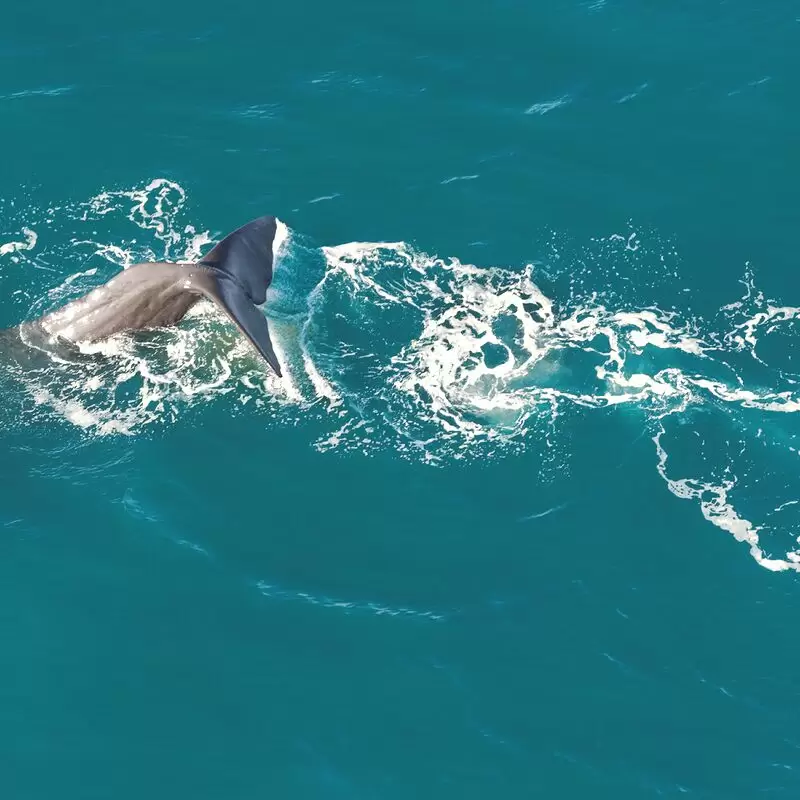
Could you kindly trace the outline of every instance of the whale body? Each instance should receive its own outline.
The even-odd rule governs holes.
[[[122,332],[155,329],[178,324],[192,306],[202,298],[210,299],[221,308],[277,374],[283,374],[272,344],[266,317],[258,307],[266,301],[266,292],[272,281],[277,220],[272,216],[262,216],[248,223],[228,235],[195,263],[145,262],[131,266],[87,294],[40,318],[24,325],[47,336],[70,343],[96,342]]]

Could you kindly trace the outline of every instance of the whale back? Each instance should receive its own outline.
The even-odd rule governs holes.
[[[107,338],[121,332],[155,328],[173,325],[180,321],[189,309],[200,297],[194,285],[196,273],[202,271],[192,265],[157,262],[146,262],[131,266],[86,295],[47,315],[40,320],[42,327],[51,334],[75,341],[95,341]]]

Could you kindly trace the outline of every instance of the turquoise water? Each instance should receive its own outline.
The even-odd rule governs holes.
[[[371,3],[216,6],[200,3],[135,8],[53,3],[6,10],[0,36],[0,138],[3,156],[0,208],[0,327],[57,307],[140,259],[195,257],[226,232],[263,213],[278,215],[284,240],[266,309],[287,376],[276,380],[212,307],[201,306],[175,330],[106,342],[96,356],[73,363],[7,360],[0,372],[3,442],[0,557],[0,791],[7,798],[716,798],[797,797],[800,790],[798,646],[800,372],[795,357],[800,308],[797,262],[800,12],[794,1],[648,4],[642,0],[460,4],[431,1],[388,8]]]

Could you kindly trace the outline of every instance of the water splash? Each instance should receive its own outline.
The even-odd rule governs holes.
[[[292,403],[292,382],[280,382],[265,369],[242,338],[210,302],[203,301],[194,306],[179,327],[134,337],[122,334],[94,344],[81,344],[76,359],[66,361],[43,349],[40,342],[28,341],[31,357],[5,365],[24,386],[33,403],[27,410],[26,421],[39,420],[42,414],[56,415],[92,435],[133,435],[152,425],[170,422],[189,406],[243,389],[261,404]],[[58,262],[93,266],[75,271],[36,296],[27,308],[23,318],[33,319],[77,298],[120,269],[145,260],[195,260],[214,240],[210,232],[184,222],[186,191],[175,182],[157,178],[142,188],[102,192],[89,200],[61,210],[74,221],[79,235],[73,237],[67,247],[55,252]],[[121,220],[129,223],[113,243],[97,238],[103,224],[118,231]],[[281,223],[276,240],[276,255],[288,246],[289,232]],[[27,250],[34,251],[38,233],[29,231]],[[40,227],[48,235],[48,215],[38,214]],[[18,242],[3,244],[2,253],[21,249]],[[25,255],[35,259],[35,251]]]
[[[575,292],[561,309],[541,290],[533,264],[519,271],[475,266],[431,257],[403,243],[354,243],[324,249],[329,269],[311,299],[309,321],[319,353],[315,359],[347,408],[356,410],[335,434],[318,443],[321,449],[348,447],[365,451],[388,446],[401,453],[429,461],[470,457],[483,459],[546,442],[543,456],[554,470],[563,471],[568,455],[564,444],[572,415],[624,404],[644,413],[654,433],[657,471],[675,497],[695,501],[706,520],[746,544],[758,564],[771,570],[800,570],[800,553],[791,524],[751,523],[733,504],[740,502],[757,510],[752,498],[767,491],[773,507],[799,490],[791,464],[769,475],[769,465],[751,466],[756,447],[766,447],[772,462],[777,448],[799,455],[783,425],[769,444],[762,426],[753,434],[752,411],[760,412],[757,423],[800,410],[798,383],[786,370],[770,367],[757,352],[762,336],[800,320],[800,309],[770,302],[755,290],[751,275],[745,276],[745,295],[708,321],[657,308],[615,308],[596,294]],[[715,428],[741,445],[738,450],[715,446],[702,462],[712,464],[706,476],[677,475],[667,454],[669,432],[676,424],[693,431],[698,410],[713,414]],[[629,236],[622,244],[634,253],[639,245]],[[768,368],[754,374],[753,364]]]

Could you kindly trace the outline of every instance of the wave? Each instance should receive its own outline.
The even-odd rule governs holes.
[[[319,451],[356,450],[367,454],[385,449],[427,463],[499,457],[539,446],[543,465],[554,475],[564,468],[566,433],[573,416],[626,405],[642,415],[655,447],[654,467],[674,496],[695,501],[706,520],[748,545],[755,562],[771,570],[800,570],[800,549],[793,537],[796,487],[790,462],[797,457],[791,414],[800,409],[799,377],[775,353],[764,355],[771,337],[792,334],[800,309],[769,301],[757,290],[752,273],[743,276],[744,295],[705,319],[676,310],[626,302],[614,287],[602,292],[590,286],[599,273],[591,263],[576,281],[574,264],[566,267],[570,291],[561,293],[547,267],[530,263],[519,269],[477,266],[431,255],[406,242],[360,242],[320,247],[283,224],[273,286],[266,309],[286,378],[277,380],[209,302],[196,305],[179,328],[134,337],[123,335],[81,350],[85,359],[7,365],[31,400],[24,421],[55,417],[81,429],[86,436],[133,435],[171,421],[194,404],[224,401],[265,421],[299,420],[314,409],[327,431],[312,443]],[[63,274],[64,264],[77,266],[70,275],[39,291],[24,286],[5,295],[27,303],[25,317],[43,314],[139,260],[195,259],[219,235],[186,222],[186,192],[178,183],[157,178],[139,189],[102,192],[87,201],[26,215],[0,248],[0,281],[9,277],[6,265],[27,278]],[[599,247],[638,255],[641,241],[633,232],[600,240]],[[56,220],[69,219],[76,233],[65,245]],[[761,516],[758,525],[743,516],[742,506]]]

